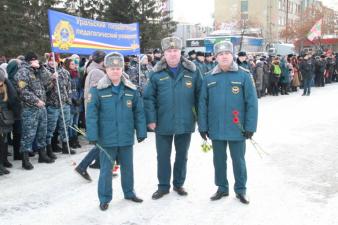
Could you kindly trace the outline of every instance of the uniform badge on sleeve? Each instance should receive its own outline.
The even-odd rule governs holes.
[[[186,81],[185,84],[187,88],[192,88],[192,82],[190,81]]]
[[[130,108],[132,107],[132,101],[131,100],[127,100],[126,103],[127,107]]]
[[[18,83],[19,88],[22,89],[26,87],[27,83],[24,81],[20,80]]]
[[[237,86],[233,86],[232,89],[232,93],[234,94],[238,94],[240,92],[240,88]]]

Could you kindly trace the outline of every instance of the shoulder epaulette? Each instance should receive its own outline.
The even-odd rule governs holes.
[[[247,69],[241,66],[239,66],[239,70],[240,69],[248,73],[251,73],[250,70]]]
[[[124,77],[122,77],[122,80],[125,86],[133,90],[137,90],[137,86],[135,85],[129,80]]]

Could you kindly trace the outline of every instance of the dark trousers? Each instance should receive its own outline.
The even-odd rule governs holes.
[[[13,125],[13,152],[14,152],[13,156],[14,160],[21,160],[20,148],[21,132],[21,120],[15,120],[15,121]]]
[[[112,172],[113,164],[118,156],[120,164],[121,172],[121,183],[123,192],[125,198],[131,198],[135,196],[134,187],[133,164],[133,146],[125,146],[123,147],[117,147],[105,148],[106,152],[100,151],[100,173],[98,185],[98,196],[101,203],[109,203],[112,199]],[[109,154],[109,157],[106,155]]]
[[[176,152],[174,165],[173,178],[173,183],[174,187],[183,187],[186,177],[186,171],[188,155],[188,150],[190,145],[191,137],[191,132],[186,134],[170,135],[164,135],[156,134],[157,163],[157,174],[159,183],[157,189],[167,191],[170,189],[171,169],[171,162],[170,157],[171,159],[172,143],[174,139],[174,143]]]
[[[213,158],[215,173],[215,183],[217,187],[218,185],[218,190],[224,192],[229,192],[229,187],[227,177],[227,154],[226,152],[227,146],[229,143],[230,154],[232,159],[233,171],[235,179],[234,189],[235,193],[240,194],[245,194],[246,192],[247,173],[246,166],[245,157],[246,145],[245,141],[234,141],[212,140],[213,152]]]
[[[304,95],[306,94],[310,94],[311,90],[311,83],[312,79],[310,78],[306,79],[303,80],[304,89],[303,93]]]
[[[0,134],[0,165],[3,166],[3,164],[6,160],[7,162],[8,151],[8,147],[7,138],[8,134],[7,133],[4,133]]]
[[[78,167],[83,171],[86,171],[89,165],[95,160],[99,160],[99,156],[100,152],[99,148],[95,146],[95,147],[92,148],[81,162]]]

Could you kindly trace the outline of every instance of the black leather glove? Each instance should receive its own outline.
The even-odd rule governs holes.
[[[208,132],[200,132],[200,137],[201,135],[202,139],[207,140],[207,136],[208,138],[209,136]]]
[[[98,144],[97,143],[97,141],[89,141],[89,144],[94,145]]]
[[[247,131],[243,131],[242,134],[246,139],[251,139],[254,133],[255,132]]]
[[[144,138],[137,138],[138,143],[144,142],[143,141],[147,138],[142,137]]]

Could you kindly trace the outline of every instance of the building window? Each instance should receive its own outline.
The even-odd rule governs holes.
[[[241,3],[241,12],[243,13],[244,12],[248,12],[248,1],[246,0],[242,0]]]
[[[278,9],[281,10],[282,10],[282,0],[279,0],[278,3]]]

